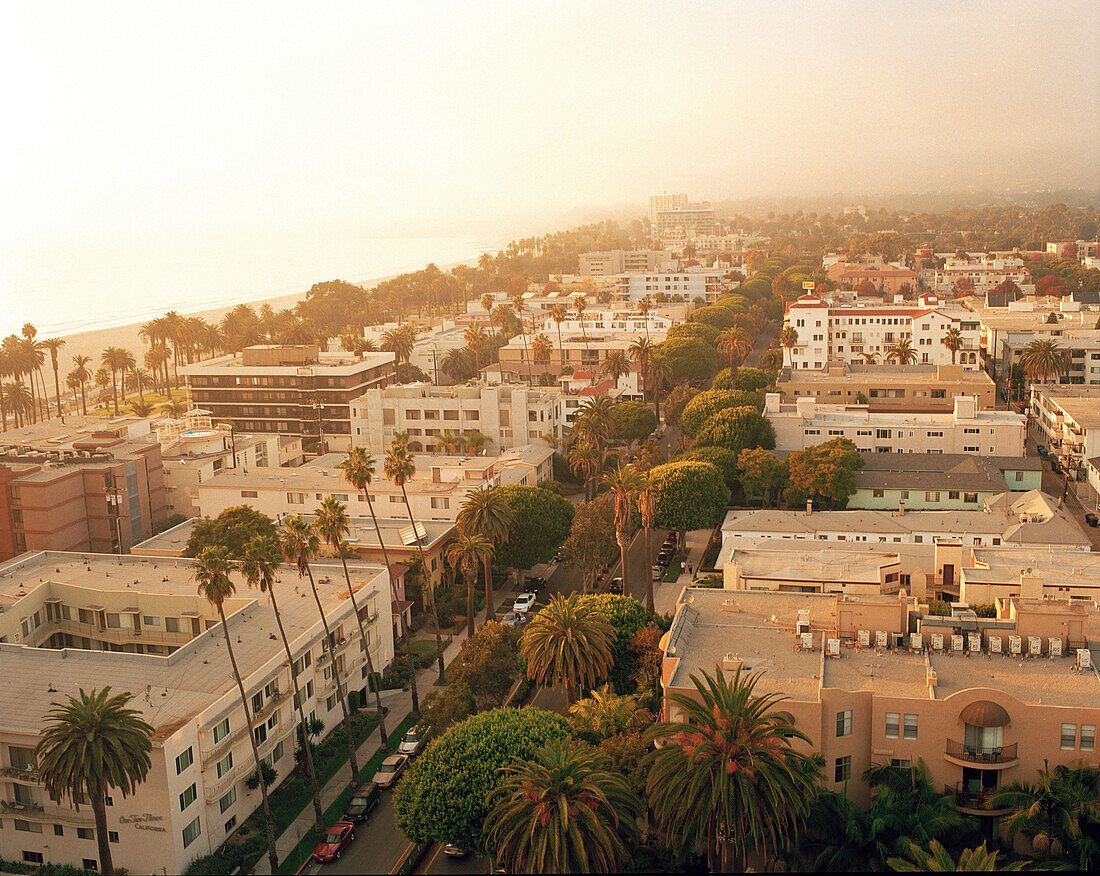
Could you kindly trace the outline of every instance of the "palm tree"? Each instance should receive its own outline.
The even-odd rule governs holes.
[[[294,704],[298,713],[306,770],[310,780],[314,809],[316,831],[321,834],[325,829],[318,785],[312,755],[312,746],[309,741],[308,725],[304,710],[305,697],[302,696],[294,668],[295,664],[283,624],[275,593],[274,585],[277,581],[276,571],[283,559],[276,541],[270,537],[254,536],[245,548],[244,556],[240,563],[240,570],[248,584],[269,596],[287,659],[294,695]]]
[[[163,371],[164,386],[168,399],[171,400],[171,387],[169,379],[168,364],[171,358],[171,353],[165,344],[159,342],[144,354],[144,363],[157,377]]]
[[[561,329],[561,323],[566,320],[568,315],[564,305],[559,303],[552,306],[550,313],[551,319],[555,322],[558,338],[560,367],[559,365],[559,373],[563,372],[565,367],[564,352],[564,348],[562,344]]]
[[[257,774],[260,778],[259,784],[268,846],[268,854],[273,873],[278,872],[278,859],[275,843],[274,823],[271,816],[267,787],[267,783],[263,778],[263,770],[253,729],[249,703],[235,656],[224,610],[224,601],[235,594],[235,587],[230,577],[235,565],[220,548],[206,547],[195,561],[194,577],[198,584],[198,592],[214,606],[218,612],[234,678],[236,682],[245,716],[245,723]]]
[[[745,329],[735,328],[721,332],[717,340],[717,350],[728,357],[729,365],[731,372],[736,368],[736,360],[743,358],[753,347],[753,338]]]
[[[557,740],[538,750],[531,761],[517,760],[502,769],[506,777],[490,798],[494,805],[485,822],[489,844],[508,872],[556,873],[621,871],[631,860],[629,847],[637,838],[642,808],[625,777],[611,768],[606,756],[574,740]]]
[[[638,472],[635,476],[635,492],[637,503],[637,508],[644,533],[644,547],[647,567],[652,554],[650,552],[650,536],[654,521],[655,511],[655,497],[656,483],[650,471]],[[646,578],[647,584],[646,611],[652,614],[654,609],[653,575],[648,574],[650,570],[646,568],[647,574]]]
[[[876,364],[879,358],[879,354],[874,351],[867,351],[860,354],[863,360],[864,364]]]
[[[643,396],[645,392],[650,389],[649,364],[654,354],[654,346],[647,336],[646,338],[638,337],[631,343],[627,351],[629,357],[641,375]]]
[[[184,415],[188,411],[189,406],[185,400],[179,399],[171,399],[161,404],[159,408],[171,417],[178,418]]]
[[[649,371],[653,386],[656,418],[660,421],[660,390],[668,386],[674,376],[671,364],[668,358],[661,355],[657,355],[655,351],[650,360]]]
[[[609,682],[592,691],[589,696],[574,703],[568,710],[572,723],[577,731],[592,733],[602,738],[614,736],[636,727],[653,718],[647,709],[639,709],[636,696],[616,694]]]
[[[76,376],[80,386],[82,416],[87,416],[87,408],[86,401],[85,384],[91,381],[92,375],[87,366],[92,362],[91,357],[81,354],[73,356],[72,360],[75,367],[71,373]]]
[[[348,550],[346,539],[350,532],[350,523],[346,510],[346,506],[332,495],[328,495],[322,501],[321,505],[315,512],[315,527],[321,538],[329,544],[340,558],[350,599],[359,630],[361,646],[365,652],[370,686],[374,691],[379,722],[379,732],[382,745],[386,745],[388,737],[385,724],[385,715],[380,698],[380,685],[375,675],[368,636],[363,626],[363,622],[351,583],[347,563],[346,554]]]
[[[152,375],[146,369],[138,367],[133,367],[125,374],[131,390],[137,390],[140,401],[144,402],[144,388],[149,387],[153,385]]]
[[[793,349],[798,345],[799,341],[797,330],[791,326],[787,326],[779,334],[778,339],[781,346],[787,353],[787,363],[793,365]]]
[[[58,801],[68,798],[78,809],[80,803],[87,801],[93,812],[101,871],[106,874],[114,874],[106,817],[106,798],[111,790],[119,790],[124,798],[135,792],[137,786],[145,780],[151,767],[151,738],[155,728],[142,719],[140,711],[127,707],[133,696],[130,692],[110,696],[110,685],[99,691],[93,689],[89,695],[81,688],[78,697],[68,696],[68,704],[52,703],[53,708],[47,713],[45,730],[35,750],[35,759],[42,782],[50,798]]]
[[[569,451],[568,462],[571,470],[575,476],[583,479],[584,483],[586,501],[590,499],[590,487],[593,479],[600,466],[600,453],[597,447],[589,441],[581,440],[573,443]]]
[[[34,340],[37,332],[32,324],[26,323],[22,329],[23,338],[18,341],[19,347],[22,373],[26,374],[29,379],[31,395],[34,400],[33,419],[36,423],[40,414],[45,417],[41,410],[41,406],[44,402],[44,390],[40,395],[36,390],[35,376],[41,381],[41,369],[45,360],[44,348],[41,342]]]
[[[456,524],[461,531],[471,535],[479,535],[489,543],[491,549],[489,555],[483,558],[486,605],[486,624],[493,616],[491,560],[496,547],[507,541],[515,524],[514,511],[501,493],[494,488],[469,491],[456,518]]]
[[[7,409],[12,412],[18,427],[22,427],[29,416],[34,412],[34,398],[25,384],[20,379],[4,384],[3,393]]]
[[[620,463],[615,470],[604,475],[603,482],[609,489],[614,498],[616,533],[616,539],[620,549],[621,561],[621,572],[623,580],[623,594],[630,594],[628,575],[627,552],[630,544],[632,507],[636,492],[636,473],[632,466],[624,466]]]
[[[476,377],[480,377],[480,357],[481,353],[484,349],[488,339],[484,328],[478,323],[473,323],[464,330],[464,338],[467,348],[474,354],[475,374]]]
[[[351,786],[357,782],[359,770],[347,701],[346,693],[340,679],[338,663],[334,654],[335,640],[330,630],[327,618],[321,605],[309,562],[320,552],[320,537],[299,515],[283,519],[283,526],[280,536],[280,549],[285,559],[296,566],[300,578],[307,576],[325,632],[325,642],[330,655],[330,663],[336,684],[337,698],[341,704],[351,771]]]
[[[624,351],[620,350],[612,350],[608,352],[603,364],[603,371],[614,380],[616,390],[618,387],[619,379],[630,372],[630,365]]]
[[[1052,378],[1060,376],[1066,372],[1065,350],[1053,339],[1036,339],[1026,345],[1020,356],[1020,363],[1029,380],[1033,382],[1046,383]]]
[[[151,415],[154,409],[151,404],[142,400],[136,400],[129,403],[129,407],[134,414],[139,417],[147,417]]]
[[[584,312],[587,308],[587,302],[585,296],[581,295],[577,295],[574,299],[574,308],[576,309],[578,321],[579,322],[585,347],[586,353],[589,351],[588,343],[583,320],[583,316]]]
[[[394,353],[397,367],[409,361],[415,341],[416,333],[412,327],[406,325],[384,332],[381,338],[381,350]]]
[[[70,371],[67,375],[66,380],[66,385],[72,394],[73,405],[75,406],[79,399],[79,394],[83,384],[74,372]]]
[[[917,356],[917,351],[913,348],[912,343],[908,338],[901,338],[889,348],[886,356],[887,360],[905,366],[913,364],[916,360]]]
[[[557,595],[525,626],[521,639],[520,657],[526,661],[528,678],[540,684],[563,685],[568,705],[574,702],[576,688],[588,689],[606,678],[613,663],[612,649],[616,636],[614,628],[603,614],[594,607],[590,600],[573,593],[566,596]]]
[[[614,428],[611,412],[615,402],[608,396],[602,395],[592,397],[579,409],[578,415],[574,421],[574,435],[586,439],[600,450],[600,460],[602,466],[606,444],[613,434]]]
[[[415,463],[406,441],[399,437],[394,440],[387,454],[383,467],[386,477],[401,489],[408,516],[421,561],[429,605],[434,623],[438,666],[438,683],[442,684],[444,680],[443,648],[432,579],[423,550],[422,541],[418,536],[415,522],[405,485],[415,473]]]
[[[963,340],[961,332],[958,327],[953,326],[946,331],[942,341],[943,345],[950,351],[952,364],[956,364],[956,354],[963,344]]]
[[[659,723],[646,733],[647,740],[664,745],[646,755],[649,768],[646,785],[648,803],[672,847],[706,853],[712,871],[728,872],[735,866],[745,870],[749,854],[755,850],[767,860],[783,853],[797,836],[807,813],[818,770],[816,762],[792,747],[794,739],[809,744],[808,738],[772,708],[785,698],[775,693],[759,695],[754,692],[761,674],[743,675],[739,670],[729,679],[719,666],[714,675],[691,676],[699,697],[676,693],[666,694],[666,701],[677,708],[688,723],[673,721]]]
[[[526,337],[526,325],[523,317],[523,313],[526,308],[522,293],[518,293],[512,297],[512,302],[513,310],[519,321],[521,337],[524,349],[524,358],[526,359],[528,367],[528,385],[532,385],[532,361],[528,351]]]
[[[108,346],[101,355],[101,362],[110,372],[114,412],[117,417],[119,413],[118,402],[118,386],[116,380],[116,374],[120,373],[124,374],[133,368],[135,363],[133,356],[127,349]],[[122,400],[125,401],[125,387],[123,387]]]
[[[640,299],[637,303],[638,310],[645,321],[644,325],[646,334],[646,339],[649,340],[649,331],[648,316],[652,309],[652,300],[648,294]]]
[[[54,374],[56,407],[59,418],[63,419],[63,414],[61,405],[61,401],[58,354],[67,342],[62,338],[51,338],[42,342],[44,348],[49,351],[52,367]]]
[[[531,350],[534,363],[542,364],[549,364],[551,357],[553,348],[552,343],[545,333],[540,332],[533,338]]]
[[[1019,861],[997,866],[998,851],[989,852],[984,841],[980,847],[973,849],[963,849],[957,860],[936,840],[932,840],[927,849],[916,847],[910,851],[911,860],[896,857],[888,858],[887,863],[892,870],[899,872],[963,872],[1018,871],[1025,868],[1025,862]]]
[[[386,546],[380,528],[369,489],[375,475],[375,460],[362,446],[353,446],[344,461],[340,464],[345,480],[367,499],[368,508],[383,555],[383,559],[389,574],[391,598],[400,618],[402,636],[408,645],[411,641],[406,614],[401,608],[393,575],[393,567],[390,563]],[[413,715],[419,715],[419,703],[416,679],[416,662],[412,649],[408,647],[407,652]]]
[[[468,636],[474,636],[474,617],[475,613],[474,592],[479,564],[490,562],[493,554],[493,546],[485,537],[476,533],[469,533],[460,529],[448,547],[445,556],[452,568],[461,568],[467,588],[467,624]]]

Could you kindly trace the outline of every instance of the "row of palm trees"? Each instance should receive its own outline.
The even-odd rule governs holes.
[[[911,365],[916,363],[918,354],[909,338],[903,337],[890,346],[885,355],[885,361],[903,365]],[[942,340],[943,346],[951,352],[952,364],[955,364],[958,351],[963,347],[964,342],[960,329],[952,326],[946,331]],[[798,332],[793,327],[787,326],[780,333],[778,339],[781,346],[789,352],[798,345]],[[866,364],[872,364],[878,361],[879,353],[872,351],[868,351],[860,354]]]
[[[0,342],[0,421],[6,430],[9,411],[18,427],[51,416],[43,370],[47,353],[49,354],[54,373],[56,412],[61,417],[61,401],[58,372],[58,354],[66,342],[61,338],[37,339],[37,330],[33,324],[26,322],[19,335],[13,333]]]

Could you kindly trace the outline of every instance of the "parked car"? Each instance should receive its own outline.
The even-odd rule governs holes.
[[[518,594],[514,603],[512,611],[517,614],[526,614],[536,601],[536,594],[531,592]]]
[[[374,783],[383,788],[391,788],[403,773],[409,762],[408,756],[401,754],[396,754],[385,758],[373,778]]]
[[[661,581],[665,575],[666,569],[659,565],[654,565],[652,569],[652,579],[655,583]]]
[[[673,529],[668,531],[666,538],[666,543],[679,544],[680,534],[678,530]]]
[[[379,787],[372,782],[359,785],[354,791],[344,815],[344,820],[356,823],[362,822],[379,803],[381,795]]]
[[[339,821],[327,830],[313,852],[313,859],[318,862],[325,863],[340,859],[342,852],[354,839],[354,824],[350,821]]]
[[[398,754],[406,755],[412,759],[422,752],[427,742],[427,733],[423,731],[419,731],[415,729],[410,729],[397,747]]]
[[[1100,516],[1094,513],[1086,513],[1084,516],[1085,522],[1091,527],[1097,527],[1100,523]]]
[[[623,581],[622,577],[615,577],[610,580],[608,584],[608,593],[615,595],[623,595]]]
[[[443,853],[448,856],[453,858],[460,859],[466,858],[470,854],[469,850],[453,845],[455,844],[447,843],[443,849]]]
[[[657,554],[656,562],[666,566],[670,564],[672,559],[675,554],[675,550],[662,550]]]
[[[525,614],[509,611],[503,617],[501,622],[505,625],[517,628],[521,627],[525,624],[527,619]]]
[[[547,583],[545,579],[541,577],[528,577],[524,583],[528,590],[536,594],[544,589]]]

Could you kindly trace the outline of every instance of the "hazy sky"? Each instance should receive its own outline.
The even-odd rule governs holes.
[[[1097,186],[1100,130],[1100,35],[1094,2],[659,2],[249,3],[62,3],[6,2],[0,39],[3,125],[0,242],[7,248],[28,240],[115,237],[194,229],[353,225],[379,233],[451,228],[497,216],[550,215],[580,205],[641,203],[650,192],[671,189],[713,199],[842,191],[877,192],[964,187],[968,180]]]

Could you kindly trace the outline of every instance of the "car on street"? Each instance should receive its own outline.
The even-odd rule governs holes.
[[[1094,513],[1086,513],[1084,516],[1085,522],[1091,527],[1097,527],[1100,523],[1100,516]]]
[[[670,564],[675,552],[674,550],[663,551],[663,550],[657,554],[656,562],[661,565],[667,566]]]
[[[661,581],[667,570],[659,565],[654,565],[652,571],[652,581],[657,582]]]
[[[354,831],[355,825],[350,821],[339,821],[327,830],[313,852],[313,859],[318,862],[323,863],[334,861],[340,858],[342,853],[354,839]]]
[[[616,595],[623,595],[623,581],[622,577],[613,577],[608,584],[608,593]]]
[[[524,625],[527,619],[525,614],[512,611],[508,611],[503,617],[501,622],[505,625],[518,628]]]
[[[374,783],[383,788],[391,788],[403,773],[409,762],[408,756],[401,754],[396,754],[385,758],[373,778]]]
[[[422,752],[427,742],[427,733],[423,731],[419,731],[415,729],[411,729],[406,734],[398,746],[397,750],[398,754],[406,755],[411,758],[414,758]]]
[[[355,790],[348,804],[343,820],[358,823],[364,821],[373,809],[378,805],[381,795],[379,787],[372,782],[359,785]]]
[[[470,853],[468,849],[465,849],[450,843],[447,843],[443,849],[443,853],[449,857],[459,859],[463,859],[469,856]]]
[[[518,595],[513,605],[512,612],[518,614],[526,614],[535,603],[537,598],[535,593],[527,592]]]

